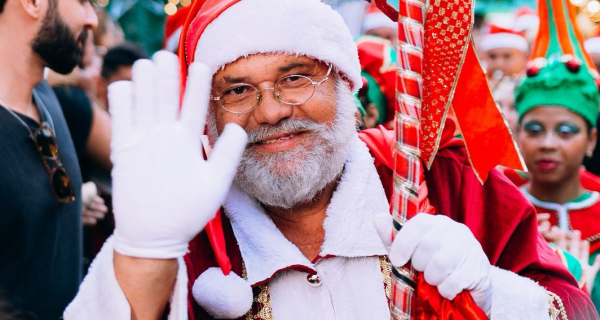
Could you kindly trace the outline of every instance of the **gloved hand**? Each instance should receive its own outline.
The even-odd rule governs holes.
[[[424,213],[418,214],[407,222],[398,233],[392,243],[391,239],[392,229],[392,216],[388,213],[382,213],[375,216],[375,225],[382,240],[389,252],[389,258],[392,265],[400,267],[411,261],[414,269],[423,272],[424,278],[427,283],[437,287],[440,295],[452,301],[462,290],[469,290],[476,304],[489,316],[491,309],[492,296],[491,265],[480,244],[466,226],[442,215],[433,215]]]
[[[181,257],[187,252],[188,242],[200,232],[222,204],[229,189],[247,141],[247,135],[242,128],[234,124],[227,125],[207,161],[202,159],[200,138],[204,130],[211,86],[211,75],[208,68],[200,63],[191,65],[181,115],[178,115],[179,97],[178,63],[175,55],[163,51],[154,55],[154,61],[140,59],[133,67],[133,82],[121,81],[109,86],[109,101],[112,125],[111,158],[114,165],[112,172],[114,214],[116,222],[114,237],[115,250],[124,255],[145,258],[170,258]]]

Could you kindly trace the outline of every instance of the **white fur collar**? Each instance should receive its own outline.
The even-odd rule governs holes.
[[[324,223],[325,237],[320,256],[331,256],[356,257],[385,255],[387,253],[378,235],[373,223],[373,216],[380,212],[388,212],[389,206],[381,183],[366,145],[356,135],[353,139],[351,150],[340,182],[331,200]],[[276,272],[293,267],[316,271],[313,265],[300,251],[296,246],[285,238],[255,199],[251,198],[233,185],[224,206],[225,213],[230,220],[246,267],[249,282],[252,286],[263,283],[272,277]]]

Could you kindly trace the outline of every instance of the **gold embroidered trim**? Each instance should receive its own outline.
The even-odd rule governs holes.
[[[270,295],[269,291],[269,287],[267,283],[263,284],[258,287],[259,293],[254,295],[251,309],[247,312],[245,316],[246,320],[273,320]],[[247,280],[247,270],[244,262],[242,260],[242,278]],[[252,292],[256,292],[254,288]]]
[[[271,300],[269,291],[269,287],[266,283],[258,287],[260,291],[257,296],[256,294],[253,299],[253,305],[250,311],[246,315],[246,320],[273,320],[271,304]],[[256,314],[253,313],[257,310]]]
[[[554,293],[547,290],[548,296],[548,302],[549,312],[551,320],[568,320],[568,319],[564,305],[561,298],[557,295]]]
[[[383,276],[385,291],[386,296],[388,300],[389,301],[392,297],[392,266],[387,257],[385,256],[380,256],[379,259],[380,268]]]

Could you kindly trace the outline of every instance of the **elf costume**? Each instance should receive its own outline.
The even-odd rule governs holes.
[[[582,117],[590,126],[595,128],[600,104],[598,74],[588,54],[583,48],[583,40],[575,22],[575,8],[568,1],[552,0],[544,0],[539,2],[540,16],[540,30],[535,42],[531,60],[528,65],[527,76],[516,92],[516,107],[520,121],[531,109],[548,106],[560,106]],[[582,168],[580,173],[582,186],[586,189],[580,197],[562,204],[542,201],[536,198],[528,192],[528,175],[507,169],[506,175],[520,187],[522,191],[535,207],[538,213],[550,213],[550,224],[559,226],[563,230],[581,230],[582,239],[590,241],[590,264],[592,264],[596,256],[600,251],[600,224],[598,220],[600,216],[600,179]],[[600,277],[596,277],[592,293],[592,299],[597,307],[600,307]]]

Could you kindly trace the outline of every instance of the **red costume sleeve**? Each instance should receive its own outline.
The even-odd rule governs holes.
[[[429,200],[439,214],[443,214],[468,226],[480,243],[492,264],[536,281],[543,287],[559,296],[562,300],[569,319],[599,319],[598,314],[589,298],[578,286],[576,281],[553,252],[538,232],[535,210],[516,187],[496,169],[491,172],[485,184],[481,185],[470,166],[466,150],[460,141],[455,140],[444,144],[440,149],[430,170],[425,172]],[[360,137],[368,145],[376,159],[375,163],[386,191],[391,189],[392,180],[386,180],[386,171],[390,171],[385,159],[377,158],[392,152],[380,149],[389,145],[385,141],[389,140],[390,133],[383,128],[362,131]]]

